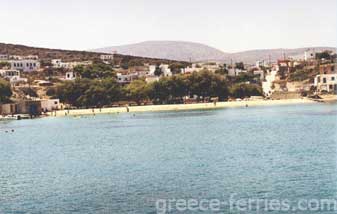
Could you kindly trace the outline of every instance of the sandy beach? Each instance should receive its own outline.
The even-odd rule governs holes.
[[[102,108],[86,109],[64,110],[60,110],[53,112],[48,113],[48,116],[60,117],[61,116],[76,116],[85,115],[108,114],[112,114],[132,112],[144,112],[167,111],[194,110],[211,109],[243,107],[261,106],[282,105],[289,105],[302,104],[317,103],[313,100],[304,98],[302,99],[297,99],[275,100],[260,100],[238,101],[225,102],[209,103],[185,104],[158,105],[136,106],[122,107]],[[321,101],[329,101],[329,102],[337,100],[337,96],[329,96]]]

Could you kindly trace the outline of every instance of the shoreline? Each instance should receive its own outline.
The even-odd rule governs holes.
[[[285,105],[306,104],[328,102],[332,102],[337,100],[337,96],[333,96],[335,97],[319,100],[319,101],[306,98],[298,99],[272,100],[259,100],[239,101],[221,102],[217,102],[216,105],[213,103],[207,103],[185,104],[180,104],[158,105],[132,106],[124,107],[99,108],[87,109],[60,110],[52,112],[47,113],[47,116],[55,117],[74,116],[105,114],[131,113],[142,112],[149,112],[172,111],[195,110],[217,109],[242,107],[263,106]]]

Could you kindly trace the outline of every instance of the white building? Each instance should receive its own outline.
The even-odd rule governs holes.
[[[114,59],[114,55],[110,54],[103,54],[105,55],[100,55],[100,59],[103,61],[109,61]]]
[[[228,76],[233,76],[231,77],[237,76],[241,73],[246,73],[247,71],[248,70],[244,70],[236,68],[229,68],[228,71]]]
[[[266,81],[262,82],[262,86],[263,92],[265,96],[270,96],[273,92],[274,91],[273,87],[273,83],[276,79],[277,74],[278,70],[276,69],[271,70],[273,71],[268,72],[268,73],[265,78],[265,80]]]
[[[154,65],[149,65],[149,70],[148,74],[150,75],[154,75],[155,69],[156,71],[156,66]]]
[[[4,54],[0,54],[0,61],[7,61],[8,59],[8,55]]]
[[[166,76],[172,76],[172,74],[171,69],[170,69],[168,64],[163,64],[159,65],[159,67],[161,70],[163,74],[161,75]],[[155,65],[151,65],[150,64],[149,69],[148,75],[153,76],[155,72],[157,66]]]
[[[59,110],[60,108],[60,103],[59,99],[47,99],[45,100],[40,100],[41,102],[41,107],[42,111],[46,112],[50,111]]]
[[[62,62],[62,60],[60,59],[54,59],[52,60],[51,61],[51,62],[54,68],[59,68],[72,69],[77,66],[81,65],[85,66],[93,64],[92,63],[92,61],[87,61],[75,62],[77,61],[71,62]]]
[[[138,77],[135,73],[127,74],[117,73],[117,82],[123,84],[129,83],[135,79],[139,78]]]
[[[37,60],[27,59],[23,59],[25,60],[10,60],[9,62],[11,65],[11,69],[15,70],[19,70],[25,72],[29,72],[36,71],[40,69],[40,62]]]
[[[72,71],[67,71],[69,72],[66,72],[65,76],[65,80],[70,80],[71,81],[76,79],[77,77],[76,73]]]
[[[314,86],[316,86],[318,92],[324,91],[331,92],[337,92],[337,75],[336,73],[334,74],[325,74],[317,75],[315,78],[314,82]]]
[[[264,80],[264,71],[262,70],[254,70],[253,73],[255,75],[259,75],[260,79],[260,80]]]
[[[169,77],[167,76],[172,76],[172,73],[170,67],[169,69],[169,65],[165,64],[161,64],[160,67],[163,73],[163,76]]]
[[[51,63],[54,68],[61,68],[61,66],[62,60],[60,59],[53,59],[52,58]]]
[[[189,67],[183,68],[181,69],[181,73],[186,74],[192,73],[194,72],[198,72],[202,70],[202,67],[198,64],[192,64],[192,66],[187,66]]]
[[[315,57],[315,51],[310,49],[306,51],[305,50],[304,56],[304,60],[307,61],[311,59],[314,59]]]
[[[20,71],[16,70],[15,70],[9,69],[11,70],[0,70],[0,76],[1,76],[6,79],[9,80],[11,84],[13,84],[21,82],[27,82],[27,78],[21,78],[20,75]]]

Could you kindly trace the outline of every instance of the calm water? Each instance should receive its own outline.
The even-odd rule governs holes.
[[[227,109],[221,110],[125,114],[75,118],[48,118],[22,121],[0,122],[0,213],[149,213],[156,213],[155,200],[160,199],[218,199],[225,200],[235,192],[237,198],[281,199],[286,198],[292,201],[300,199],[327,199],[336,198],[337,184],[336,150],[337,144],[337,104],[316,104],[307,105]],[[336,213],[327,211],[303,212],[304,213]],[[229,213],[225,208],[221,213]]]

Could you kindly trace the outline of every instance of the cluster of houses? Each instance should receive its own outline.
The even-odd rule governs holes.
[[[288,94],[298,94],[305,91],[309,91],[315,89],[317,93],[330,92],[337,92],[337,81],[336,60],[316,60],[314,51],[306,51],[303,55],[291,58],[285,58],[272,63],[270,61],[257,61],[255,65],[243,65],[239,66],[231,64],[227,65],[222,63],[212,62],[207,62],[193,63],[188,66],[181,68],[179,73],[188,75],[194,72],[205,70],[212,72],[216,72],[220,70],[226,70],[226,75],[230,77],[234,77],[244,73],[254,74],[259,80],[262,86],[263,92],[265,97],[273,97],[273,95]],[[116,81],[121,84],[128,84],[137,79],[143,78],[148,82],[158,81],[161,76],[169,77],[178,71],[172,72],[169,64],[147,64],[129,67],[128,69],[124,69],[113,63],[114,58],[114,54],[105,54],[100,56],[100,60],[104,63],[113,65],[116,75]],[[0,62],[6,62],[6,66],[0,69],[0,76],[8,80],[12,85],[27,84],[27,79],[20,76],[23,72],[27,78],[31,72],[43,72],[46,67],[41,67],[39,57],[35,55],[23,56],[10,55],[0,54]],[[55,77],[63,81],[72,81],[81,76],[74,71],[75,66],[87,66],[93,64],[93,61],[83,61],[63,62],[62,59],[52,59],[49,66],[56,69],[62,68],[64,72],[62,76]],[[37,109],[42,112],[55,110],[60,108],[58,100],[35,100],[31,103],[39,103]],[[315,75],[311,81],[304,81],[288,80],[291,75],[299,70],[305,72],[313,72]],[[2,107],[0,113],[9,113],[18,112],[18,109],[24,109],[19,107],[14,107],[11,103],[10,106]],[[34,81],[40,86],[49,85],[50,81],[45,80]]]
[[[323,59],[316,59],[314,53],[306,51],[301,59],[300,57],[278,60],[277,62],[267,66],[263,67],[268,69],[266,69],[264,81],[262,83],[263,92],[266,97],[271,97],[276,94],[278,95],[283,94],[287,95],[291,94],[298,95],[304,92],[315,91],[316,94],[325,93],[337,93],[337,82],[336,59],[331,59],[327,60]],[[301,73],[306,73],[306,75],[315,74],[314,76],[310,77],[310,79],[300,80],[294,80],[290,78],[295,73],[301,76]]]

